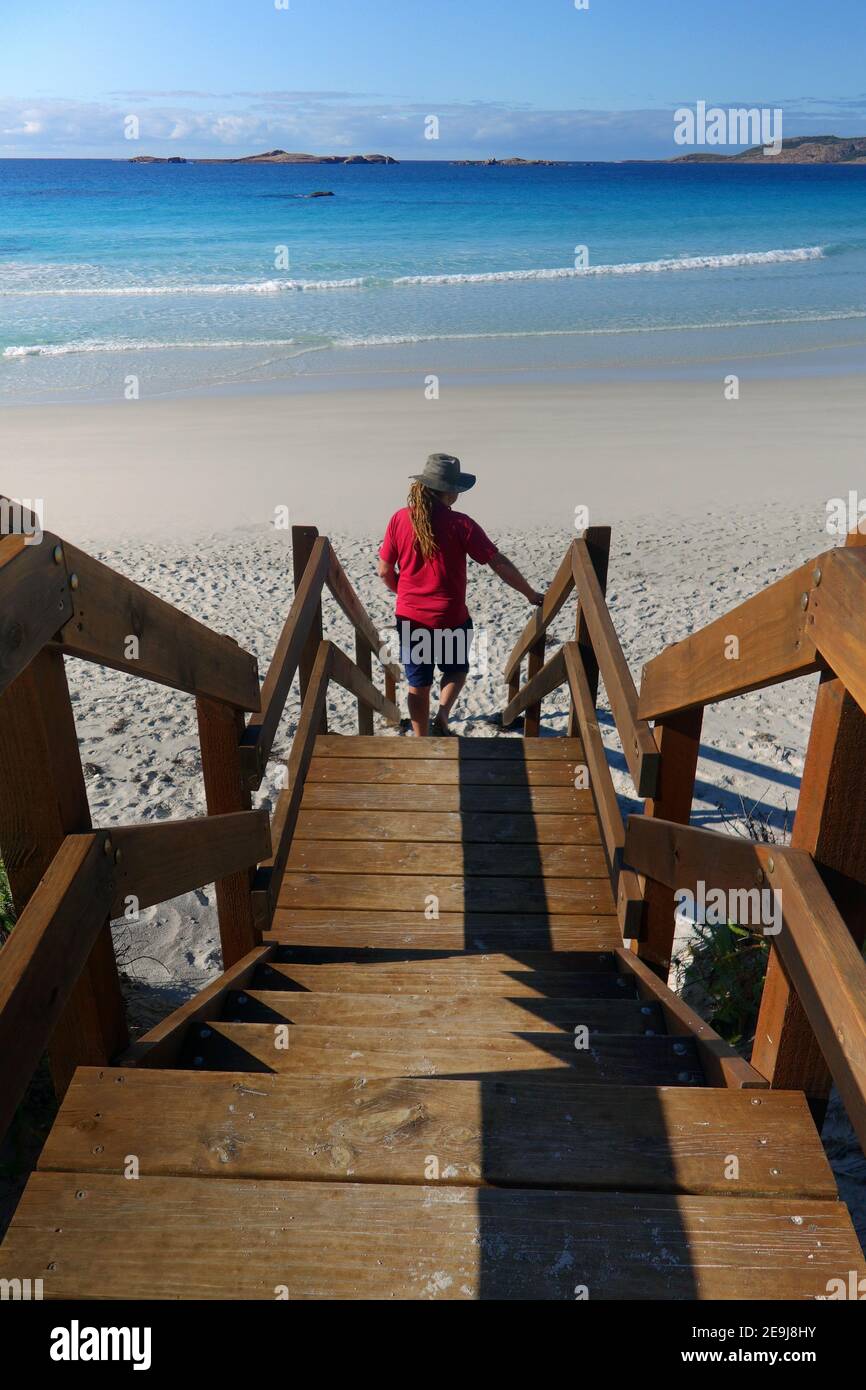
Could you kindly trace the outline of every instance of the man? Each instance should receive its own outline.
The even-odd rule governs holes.
[[[538,606],[544,595],[532,588],[512,562],[501,554],[479,525],[464,513],[451,511],[459,496],[475,484],[475,476],[461,471],[460,460],[448,454],[432,454],[421,475],[414,475],[407,505],[391,517],[380,549],[378,573],[396,597],[396,623],[408,686],[409,714],[415,736],[449,735],[449,716],[467,677],[473,624],[466,605],[466,557],[489,566],[504,582]],[[429,720],[430,695],[435,665],[441,669],[439,707],[434,721]]]

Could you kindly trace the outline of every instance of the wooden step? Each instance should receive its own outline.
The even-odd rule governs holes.
[[[829,1280],[866,1269],[847,1211],[839,1202],[791,1198],[745,1198],[430,1186],[225,1180],[156,1176],[132,1182],[119,1175],[39,1172],[30,1179],[0,1254],[0,1278],[41,1277],[47,1299],[269,1299],[549,1299],[562,1300],[723,1298],[765,1300],[824,1298]]]
[[[332,840],[295,840],[287,864],[288,871],[323,876],[342,873],[357,876],[361,866],[365,875],[419,875],[426,881],[433,875],[544,878],[602,878],[608,883],[607,861],[601,844],[534,845],[421,842],[389,842],[381,843]]]
[[[313,756],[307,774],[307,784],[325,783],[334,784],[370,783],[381,785],[396,784],[415,788],[428,785],[440,785],[460,788],[475,786],[487,788],[516,787],[555,787],[574,789],[577,767],[585,765],[582,754],[572,762],[550,759],[524,762],[513,758],[460,760],[438,757],[427,758],[383,757],[376,758],[328,757]]]
[[[355,964],[316,965],[271,963],[257,967],[247,987],[258,990],[302,990],[316,993],[433,996],[461,994],[499,996],[510,998],[533,997],[543,999],[637,999],[637,991],[634,982],[613,973],[593,972],[581,974],[564,970],[534,971],[518,969],[458,968],[442,963],[405,965],[371,965]]]
[[[512,975],[530,972],[616,975],[620,973],[618,956],[622,943],[611,949],[561,951],[526,949],[510,952],[457,949],[438,950],[321,945],[309,946],[290,942],[274,944],[272,959],[273,964],[352,964],[362,966],[404,966],[410,971],[416,966],[459,974],[468,967],[473,973],[490,973],[507,972]]]
[[[511,736],[476,738],[461,736],[444,739],[419,740],[409,737],[396,737],[385,739],[381,736],[361,736],[321,735],[315,740],[315,757],[360,758],[403,758],[423,762],[431,759],[454,760],[458,761],[512,759],[518,762],[543,761],[573,761],[582,759],[582,744],[579,738],[557,736],[527,739]]]
[[[187,1072],[78,1068],[39,1160],[39,1170],[120,1173],[130,1153],[138,1155],[142,1179],[162,1175],[422,1183],[429,1179],[431,1155],[441,1182],[466,1185],[493,1184],[773,1196],[788,1195],[836,1200],[834,1179],[802,1095],[772,1091],[758,1097],[745,1091],[705,1088],[599,1087],[565,1083],[553,1089],[519,1077],[509,1081],[369,1080],[360,1089],[354,1081],[256,1074],[201,1073],[192,1085]],[[731,1178],[730,1154],[738,1156],[739,1176]]]
[[[574,785],[541,785],[531,782],[528,786],[494,785],[451,784],[425,785],[423,795],[423,809],[433,812],[494,812],[511,814],[562,813],[574,815],[595,814],[591,790],[575,790]],[[304,810],[331,810],[418,811],[421,800],[416,782],[383,783],[356,781],[336,782],[330,780],[306,783],[302,802]]]
[[[602,843],[597,818],[590,814],[508,814],[493,808],[487,811],[429,811],[423,808],[402,811],[314,810],[302,805],[293,840],[333,840],[389,842],[440,842],[450,844],[577,845]]]
[[[265,941],[313,945],[356,946],[364,948],[425,949],[445,951],[510,951],[531,949],[558,952],[609,950],[624,945],[618,918],[603,914],[548,914],[440,913],[438,920],[429,920],[423,912],[376,911],[297,908],[277,908],[270,931],[265,934]]]
[[[452,1033],[520,1032],[526,1030],[574,1034],[575,1027],[586,1027],[592,1035],[599,1032],[626,1035],[661,1035],[667,1031],[659,1006],[628,999],[550,999],[485,995],[409,995],[335,994],[294,991],[230,991],[221,1014],[221,1020],[238,1023],[290,1023],[347,1027],[412,1028],[440,1028]]]
[[[599,1034],[590,1037],[587,1047],[576,1047],[572,1036],[528,1029],[516,1034],[472,1034],[433,1028],[398,1029],[307,1025],[252,1024],[211,1021],[190,1026],[178,1055],[178,1067],[194,1070],[265,1070],[290,1075],[360,1077],[508,1077],[519,1072],[531,1072],[539,1081],[631,1084],[636,1085],[702,1085],[704,1080],[695,1045],[691,1038],[659,1036],[640,1037]]]
[[[352,910],[377,910],[393,908],[396,903],[403,909],[424,912],[434,899],[438,912],[477,913],[529,912],[538,914],[576,912],[612,914],[616,908],[608,878],[560,877],[556,878],[475,876],[463,877],[458,873],[440,874],[314,873],[286,872],[280,887],[278,902],[280,907]]]

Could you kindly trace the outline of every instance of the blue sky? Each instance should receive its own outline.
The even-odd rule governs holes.
[[[404,159],[495,155],[589,159],[667,156],[683,152],[672,143],[673,109],[702,100],[720,106],[782,106],[785,133],[866,133],[866,3],[862,0],[727,0],[589,0],[589,10],[576,10],[574,0],[289,0],[290,9],[277,9],[278,0],[25,0],[0,0],[0,156],[46,155],[128,157],[131,142],[124,138],[124,117],[137,115],[141,135],[135,152],[200,154],[241,153],[275,146],[320,152],[383,151]],[[426,115],[439,117],[439,141],[424,140]]]

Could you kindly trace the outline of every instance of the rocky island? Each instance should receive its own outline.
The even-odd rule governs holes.
[[[281,149],[276,149],[266,152],[238,157],[216,158],[200,158],[164,157],[148,155],[139,155],[131,158],[128,162],[139,164],[340,164],[395,164],[399,162],[392,157],[383,154],[321,155],[287,152]]]
[[[452,166],[457,167],[516,167],[529,166],[552,167],[567,161],[560,161],[537,159],[526,159],[518,157],[512,157],[502,160],[491,158],[480,160],[461,160],[451,161]]]
[[[783,138],[781,151],[774,155],[765,155],[762,146],[755,146],[736,154],[726,155],[721,153],[697,152],[674,158],[669,162],[712,163],[745,162],[767,164],[791,163],[806,164],[866,164],[866,137],[843,137],[832,135],[807,136]]]

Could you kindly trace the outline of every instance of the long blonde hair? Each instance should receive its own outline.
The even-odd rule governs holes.
[[[421,481],[415,481],[411,486],[407,501],[415,540],[424,560],[429,561],[439,550],[433,530],[432,519],[434,503],[438,500],[435,492],[428,488]]]

